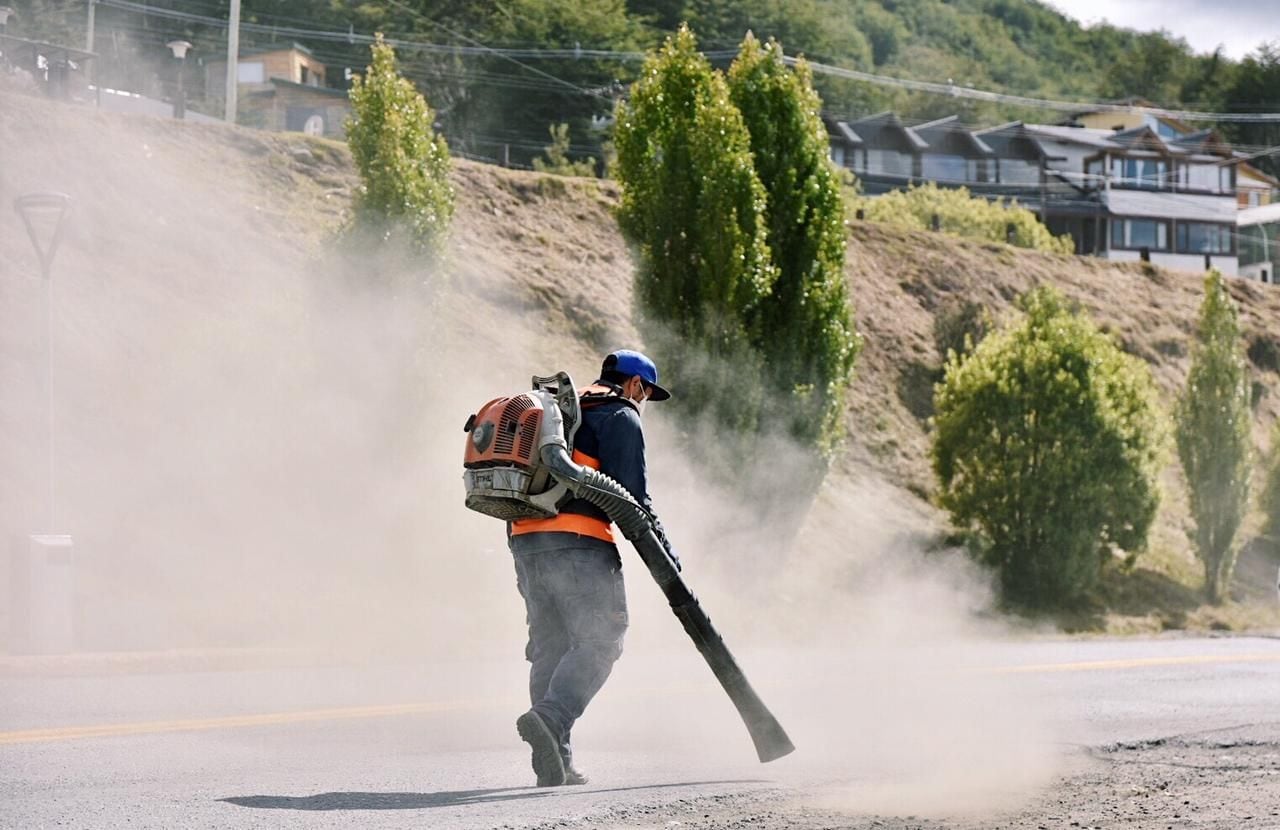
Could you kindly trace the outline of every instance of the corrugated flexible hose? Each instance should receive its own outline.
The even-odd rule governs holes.
[[[651,516],[622,485],[601,472],[573,463],[563,443],[543,443],[540,455],[543,462],[557,479],[565,482],[574,495],[602,509],[633,544],[650,573],[665,595],[673,611],[735,706],[750,734],[761,762],[769,762],[793,752],[794,747],[784,730],[753,689],[694,594],[688,588],[657,534]]]

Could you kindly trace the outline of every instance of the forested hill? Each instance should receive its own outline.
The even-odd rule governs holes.
[[[526,161],[546,144],[549,124],[569,122],[575,154],[598,153],[607,135],[591,128],[640,69],[635,53],[654,47],[683,21],[692,25],[703,47],[726,63],[747,30],[780,40],[787,52],[832,65],[898,77],[956,84],[1033,96],[1083,101],[1141,98],[1163,106],[1180,105],[1205,111],[1280,111],[1280,42],[1264,44],[1242,62],[1192,51],[1185,41],[1160,33],[1143,34],[1106,25],[1084,26],[1036,0],[301,0],[243,0],[244,49],[280,42],[301,42],[330,67],[329,85],[346,86],[345,68],[360,71],[369,57],[366,43],[297,34],[297,30],[366,34],[381,31],[396,39],[434,45],[399,48],[404,71],[416,80],[439,113],[442,127],[456,149],[482,158],[506,143],[516,159]],[[134,89],[172,76],[163,43],[178,36],[194,42],[195,61],[214,60],[224,51],[229,0],[100,0],[97,6],[98,71],[121,88]],[[969,124],[993,124],[1011,117],[1056,122],[1063,114],[918,93],[818,75],[826,110],[843,117],[892,108],[910,119],[958,113]],[[16,0],[18,15],[9,32],[83,44],[86,0]],[[1242,145],[1280,145],[1280,126],[1224,127],[1227,137]],[[1258,163],[1280,173],[1274,155]],[[550,49],[565,50],[560,56],[538,54]],[[196,98],[205,79],[194,77]]]

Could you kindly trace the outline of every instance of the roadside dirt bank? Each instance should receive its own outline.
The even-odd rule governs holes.
[[[1030,804],[1014,812],[944,818],[894,817],[823,808],[828,786],[818,785],[798,797],[795,790],[762,790],[681,800],[674,809],[666,802],[603,811],[588,818],[536,825],[532,830],[657,830],[662,827],[683,830],[1025,830],[1110,830],[1115,827],[1142,830],[1228,830],[1280,828],[1280,722],[1147,741],[1073,750],[1069,772]]]

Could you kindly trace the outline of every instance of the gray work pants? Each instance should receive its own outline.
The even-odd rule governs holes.
[[[518,587],[526,605],[529,636],[525,657],[531,664],[529,688],[532,707],[559,737],[563,756],[570,761],[569,743],[571,728],[604,683],[620,655],[628,618],[621,564],[616,545],[570,534],[546,533],[515,537],[512,545]]]

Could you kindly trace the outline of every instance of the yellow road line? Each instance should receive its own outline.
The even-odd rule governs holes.
[[[1235,655],[1190,655],[1174,657],[1140,658],[1031,665],[999,668],[993,669],[993,673],[1004,674],[1087,671],[1185,665],[1261,662],[1280,662],[1280,654],[1255,653]]]
[[[444,703],[417,703],[348,707],[208,718],[60,727],[0,732],[0,745],[4,745],[108,737],[277,725],[337,720],[387,717],[404,715],[427,714],[482,708],[490,704],[478,702],[448,702]]]
[[[480,710],[506,705],[515,705],[514,701],[472,701],[394,704],[332,708],[208,718],[59,727],[0,732],[0,746],[54,741],[280,725],[301,723]],[[1164,666],[1262,662],[1280,662],[1280,653],[1249,653],[1237,655],[1198,655],[1057,663],[991,668],[995,674],[1018,674],[1112,670]]]

